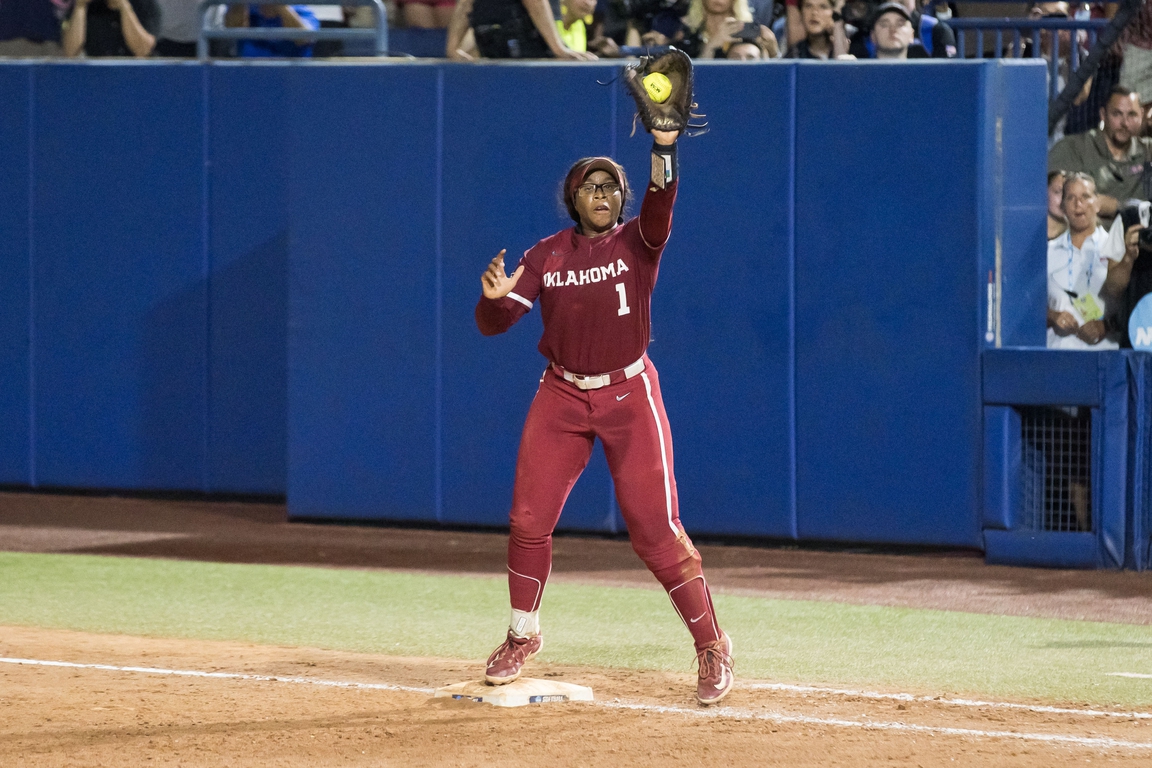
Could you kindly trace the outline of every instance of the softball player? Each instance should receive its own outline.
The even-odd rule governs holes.
[[[538,347],[549,363],[526,419],[519,449],[511,512],[508,562],[511,620],[507,637],[488,659],[485,679],[496,686],[517,680],[525,663],[543,648],[538,610],[551,566],[552,534],[568,494],[589,460],[595,438],[601,439],[633,548],[664,587],[694,640],[699,666],[697,698],[704,705],[719,702],[733,686],[731,640],[718,626],[700,558],[679,520],[671,434],[662,400],[657,371],[645,353],[650,339],[650,298],[670,231],[678,181],[676,132],[653,131],[651,175],[639,216],[625,222],[622,211],[630,193],[624,169],[608,157],[583,158],[570,169],[564,183],[564,201],[576,225],[545,239],[526,252],[512,275],[506,275],[503,249],[482,273],[482,296],[475,310],[478,327],[485,336],[504,332],[539,301],[545,330]]]

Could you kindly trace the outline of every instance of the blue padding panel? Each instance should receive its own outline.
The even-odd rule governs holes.
[[[1022,504],[1022,470],[1021,419],[1018,410],[1005,406],[990,406],[984,408],[984,514],[982,524],[984,529],[997,529],[1010,530],[1018,524],[1018,514]]]
[[[613,78],[614,68],[573,67],[544,64],[512,67],[489,65],[443,65],[443,121],[443,433],[442,521],[506,525],[521,427],[546,362],[536,349],[542,330],[537,307],[501,337],[483,338],[476,328],[473,311],[480,294],[480,274],[500,249],[507,248],[506,264],[510,273],[523,253],[537,241],[571,225],[558,199],[558,188],[571,163],[584,156],[611,153],[613,136],[612,89],[595,84]],[[598,455],[574,488],[561,519],[560,527],[611,530],[615,524],[606,462]],[[522,141],[524,126],[539,125],[542,114],[554,114],[562,102],[564,119],[548,122],[547,135]],[[645,179],[645,167],[627,163],[634,176]]]
[[[1100,411],[1099,430],[1094,423],[1094,438],[1099,435],[1100,445],[1093,450],[1093,483],[1098,502],[1094,525],[1099,535],[1100,545],[1098,568],[1123,568],[1126,534],[1128,467],[1128,370],[1124,354],[1118,351],[1097,353],[1100,368],[1103,403]]]
[[[36,94],[35,201],[35,379],[37,481],[42,485],[147,489],[199,489],[203,488],[206,357],[206,298],[202,235],[202,125],[200,68],[193,66],[60,64],[38,65]]]
[[[30,444],[31,413],[30,408],[30,292],[29,279],[30,241],[29,156],[31,119],[30,100],[34,68],[29,65],[0,67],[0,145],[0,231],[0,484],[33,484]]]
[[[287,394],[288,148],[288,66],[281,64],[218,64],[205,69],[209,82],[209,161],[211,169],[207,221],[210,233],[209,336],[208,484],[210,491],[284,494],[287,481]]]
[[[985,350],[983,358],[983,401],[989,404],[1037,405],[1072,405],[1099,406],[1101,401],[1099,364],[1095,355],[1077,351],[1034,349]]]
[[[1002,346],[1045,346],[1046,274],[1046,187],[1047,157],[1045,144],[1035,137],[1047,135],[1046,71],[1042,61],[1003,59],[986,69],[989,79],[985,97],[995,102],[994,117],[1001,122],[998,134],[995,123],[989,126],[999,165],[1001,183],[997,190],[1000,221],[995,222],[1002,248],[1000,319]],[[992,259],[988,267],[994,268],[995,249],[984,254]],[[1000,139],[998,148],[994,145],[997,135]]]
[[[1152,569],[1152,354],[1140,352],[1127,353],[1129,368],[1129,457],[1128,510],[1128,536],[1125,566],[1137,570]]]
[[[292,122],[290,196],[289,413],[289,515],[427,520],[434,510],[436,251],[436,71],[433,67],[293,67],[290,93]]]
[[[388,40],[389,54],[393,56],[404,55],[427,58],[443,58],[446,50],[447,34],[447,29],[397,28],[390,28],[388,32]],[[370,53],[365,55],[374,55]]]
[[[985,560],[988,564],[1061,568],[1096,568],[1098,543],[1096,535],[1092,533],[1046,532],[1018,532],[989,530],[984,532],[985,546]]]
[[[723,64],[696,68],[696,98],[715,129],[704,137],[680,140],[681,183],[672,237],[665,252],[653,301],[653,339],[649,353],[660,372],[662,390],[674,437],[676,474],[682,520],[689,533],[741,534],[791,538],[795,535],[791,494],[791,321],[790,178],[791,90],[796,67],[775,62],[767,65]],[[627,161],[638,186],[644,182],[652,143],[646,134],[629,140],[633,111],[630,101],[622,96],[618,113],[618,154]],[[750,153],[755,171],[749,172]]]
[[[797,513],[801,538],[979,546],[981,415],[979,395],[980,284],[975,276],[977,187],[978,121],[940,120],[940,115],[975,114],[980,97],[980,65],[951,62],[902,67],[799,65],[798,80],[796,230],[796,315]],[[906,103],[915,93],[916,111],[891,106]],[[835,102],[836,120],[829,120],[828,104]]]

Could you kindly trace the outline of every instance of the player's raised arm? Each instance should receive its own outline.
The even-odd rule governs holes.
[[[676,141],[679,131],[653,131],[654,142],[651,154],[651,172],[639,216],[639,230],[644,243],[652,254],[657,257],[667,242],[671,232],[673,207],[678,183],[678,166]]]
[[[532,299],[527,299],[514,291],[525,271],[525,266],[523,261],[510,276],[506,272],[504,261],[506,250],[502,249],[490,263],[481,276],[482,296],[477,305],[475,315],[478,328],[485,335],[496,335],[505,331],[531,309],[532,303],[538,290],[532,293]]]
[[[651,159],[651,171],[639,217],[640,234],[649,256],[654,259],[658,258],[671,232],[672,207],[675,200],[678,170],[677,166],[676,139],[687,128],[694,108],[692,63],[688,56],[673,47],[668,52],[657,57],[642,57],[639,64],[626,66],[622,73],[623,81],[636,103],[638,118],[654,138]]]

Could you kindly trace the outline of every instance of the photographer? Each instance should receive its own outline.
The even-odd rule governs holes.
[[[77,0],[65,25],[61,43],[65,56],[76,57],[82,52],[89,57],[148,57],[155,47],[160,17],[155,0]]]
[[[689,0],[623,0],[628,19],[627,45],[636,46],[658,46],[679,43],[685,36],[686,30],[680,18],[689,12]]]
[[[463,58],[459,53],[470,22],[479,54],[485,58],[508,59],[552,58],[582,61],[596,60],[597,56],[586,51],[577,51],[564,44],[557,26],[558,11],[554,11],[546,0],[462,0],[457,5],[449,26],[447,51],[450,58]]]
[[[733,36],[731,40],[723,49],[723,57],[730,61],[753,61],[779,58],[778,44],[775,37],[769,28],[751,21],[739,33]]]
[[[691,0],[688,12],[683,21],[684,25],[690,30],[680,47],[692,58],[717,58],[723,56],[719,52],[732,42],[734,38],[744,30],[745,25],[752,22],[752,15],[746,0]]]
[[[790,48],[788,58],[832,60],[848,52],[848,41],[843,18],[840,12],[843,5],[843,0],[800,0],[799,10],[806,35],[804,39]]]

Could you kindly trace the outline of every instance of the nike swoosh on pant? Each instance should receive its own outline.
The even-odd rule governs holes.
[[[707,614],[708,613],[703,613],[705,614],[701,614],[699,617],[690,620],[691,623],[695,623],[706,616]]]
[[[615,400],[620,401],[622,400],[631,394],[631,392],[630,392],[621,396],[617,396]]]

